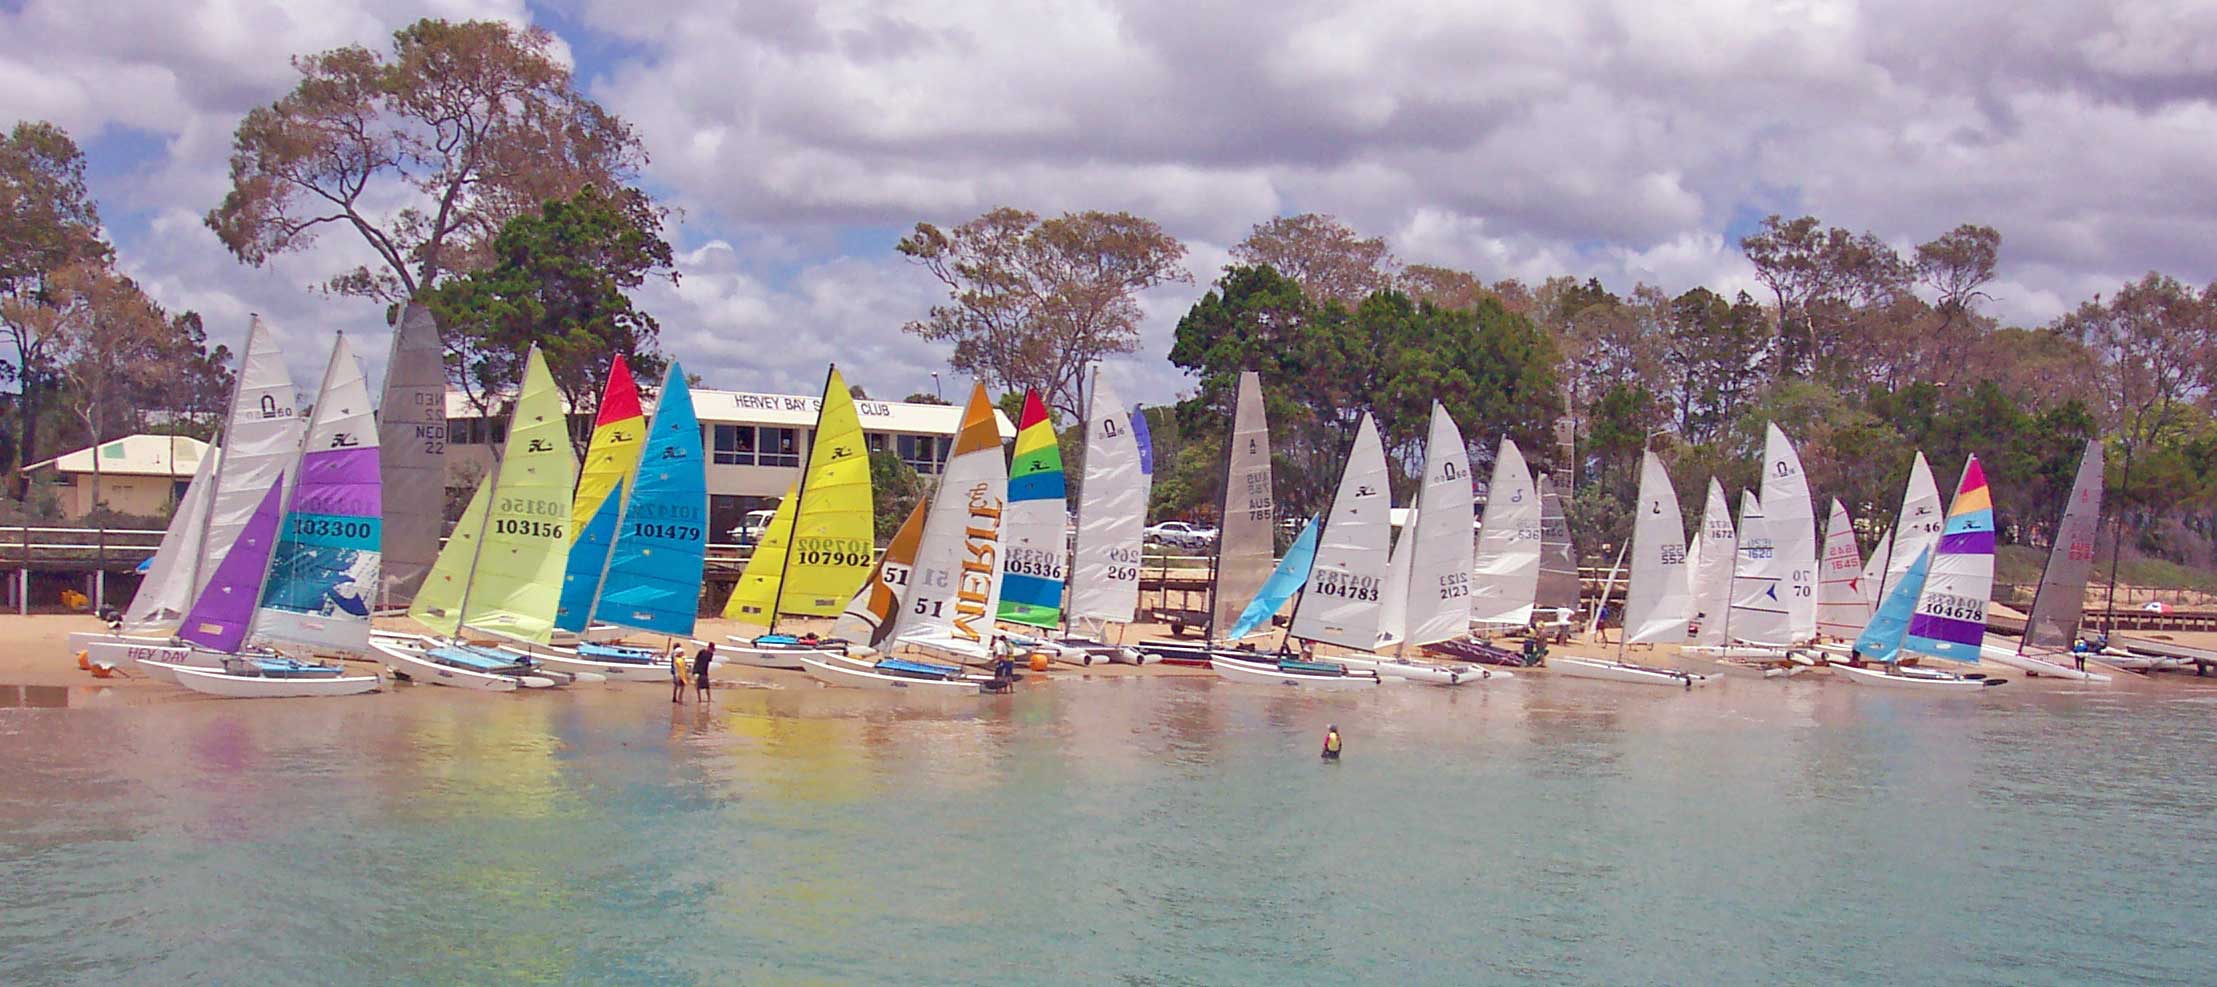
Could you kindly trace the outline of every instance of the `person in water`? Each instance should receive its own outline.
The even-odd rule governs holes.
[[[1321,755],[1324,760],[1338,760],[1341,754],[1342,746],[1342,740],[1335,724],[1330,724],[1324,738]]]
[[[712,641],[703,646],[694,659],[693,673],[697,692],[702,702],[711,700],[711,688],[709,671],[713,660],[715,647]]]

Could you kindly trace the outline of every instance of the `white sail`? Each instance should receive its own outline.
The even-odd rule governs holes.
[[[1139,574],[1149,476],[1141,470],[1140,451],[1124,405],[1112,389],[1096,375],[1088,414],[1069,617],[1128,622],[1135,617],[1139,594]]]
[[[1404,531],[1404,539],[1412,530],[1415,535],[1406,590],[1405,634],[1408,644],[1421,645],[1467,636],[1471,615],[1471,578],[1474,566],[1472,535],[1473,499],[1468,453],[1461,432],[1443,405],[1433,402],[1418,507]],[[1537,514],[1534,510],[1531,527],[1532,575],[1537,573]]]
[[[1722,486],[1713,476],[1709,483],[1701,526],[1697,536],[1699,551],[1692,570],[1692,598],[1689,609],[1689,641],[1706,647],[1726,644],[1726,612],[1731,604],[1733,575],[1738,559],[1738,538]]]
[[[1936,549],[1946,521],[1943,505],[1932,471],[1920,450],[1915,456],[1899,514],[1897,518],[1880,589],[1881,593],[1898,582],[1920,554],[1927,549]]]
[[[1273,525],[1275,516],[1269,436],[1259,374],[1248,370],[1239,377],[1232,431],[1229,442],[1212,597],[1211,639],[1227,632],[1258,593],[1276,566]]]
[[[993,642],[1001,588],[999,553],[1004,544],[1002,523],[1007,504],[1007,466],[985,389],[975,386],[952,455],[948,459],[926,520],[905,607],[896,626],[896,637],[924,637],[955,650],[985,655]]]
[[[383,605],[405,607],[410,603],[439,555],[446,496],[445,464],[447,439],[444,351],[437,323],[424,305],[410,301],[393,333],[378,412],[383,517],[381,559]]]
[[[1389,561],[1390,527],[1387,463],[1375,423],[1366,413],[1361,423],[1322,532],[1306,585],[1296,605],[1290,633],[1291,637],[1367,651],[1378,641],[1380,593]]]
[[[256,316],[251,322],[223,438],[224,455],[216,473],[209,518],[198,557],[192,594],[195,598],[214,574],[213,561],[224,557],[273,484],[282,475],[289,486],[294,478],[287,473],[298,453],[305,424],[297,410],[297,394],[283,358],[266,326]]]
[[[1384,582],[1380,591],[1378,641],[1375,649],[1383,650],[1406,641],[1408,637],[1408,614],[1411,592],[1412,558],[1417,541],[1417,526],[1421,505],[1412,505],[1400,532],[1394,540]]]
[[[1726,631],[1730,641],[1782,647],[1794,644],[1791,616],[1784,601],[1787,592],[1781,564],[1767,526],[1762,504],[1752,491],[1743,491],[1738,543],[1739,555],[1732,582],[1732,599]]]
[[[1631,572],[1624,605],[1623,639],[1625,643],[1677,642],[1683,638],[1690,598],[1686,573],[1687,553],[1681,509],[1667,471],[1652,450],[1644,452],[1634,528]]]
[[[207,522],[220,455],[218,446],[206,446],[195,472],[166,529],[145,576],[122,616],[125,633],[166,633],[174,629],[192,600],[195,560]]]
[[[1541,563],[1541,501],[1531,473],[1517,446],[1505,435],[1493,468],[1482,525],[1478,535],[1470,605],[1472,622],[1523,627],[1531,622]]]
[[[1850,518],[1842,503],[1834,498],[1830,506],[1818,587],[1817,617],[1819,633],[1837,640],[1852,640],[1861,633],[1870,615],[1861,584],[1863,563]]]
[[[1760,495],[1765,526],[1779,561],[1779,573],[1794,642],[1809,641],[1816,636],[1816,589],[1818,552],[1813,503],[1803,468],[1793,444],[1774,423],[1767,427],[1764,472]]]

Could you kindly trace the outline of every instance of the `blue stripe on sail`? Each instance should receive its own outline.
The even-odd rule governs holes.
[[[625,492],[625,482],[620,479],[578,535],[569,555],[554,627],[571,632],[580,632],[586,628],[596,591],[600,588],[601,577],[613,544],[618,515]]]
[[[1036,500],[1063,500],[1066,494],[1064,474],[1060,470],[1012,477],[1009,482],[1009,502]]]
[[[1855,642],[1855,648],[1866,660],[1893,661],[1901,648],[1917,602],[1927,578],[1931,553],[1929,548],[1922,551],[1897,583],[1889,589],[1883,602]]]
[[[1233,640],[1246,636],[1259,626],[1268,622],[1305,583],[1314,559],[1318,537],[1319,519],[1312,518],[1258,593],[1257,598],[1248,604],[1226,637]]]
[[[681,365],[672,361],[642,455],[642,465],[613,551],[598,613],[608,621],[640,629],[679,636],[692,635],[700,604],[707,521],[707,499],[700,429]]]
[[[1050,610],[1059,609],[1062,592],[1062,583],[1058,580],[1035,576],[1004,573],[1001,601],[1004,605],[1013,604],[1045,608]]]
[[[1925,655],[1959,662],[1974,663],[1979,661],[1980,644],[1915,635],[1908,635],[1903,642],[1902,649]],[[1948,621],[1952,625],[1966,625],[1965,627],[1951,626],[1945,630],[1958,635],[1975,633],[1982,638],[1984,629],[1982,625],[1964,621]]]

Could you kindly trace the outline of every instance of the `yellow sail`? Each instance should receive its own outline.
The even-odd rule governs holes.
[[[458,634],[461,601],[475,555],[495,477],[488,473],[481,481],[449,538],[437,556],[424,582],[411,602],[409,616],[429,628],[446,635]]]
[[[563,402],[541,352],[532,349],[486,510],[476,561],[458,607],[462,624],[539,644],[550,640],[570,544],[570,519],[577,464],[570,441]]]
[[[797,501],[795,488],[789,487],[762,536],[755,546],[737,583],[722,612],[723,618],[743,621],[768,628],[773,617],[772,608],[788,553],[787,549],[794,526]]]
[[[781,613],[815,616],[836,616],[871,572],[874,537],[874,506],[868,454],[858,413],[846,384],[835,368],[829,372],[792,536],[790,556],[777,602]]]

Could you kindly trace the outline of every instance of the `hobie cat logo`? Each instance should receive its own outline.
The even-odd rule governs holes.
[[[552,451],[554,447],[550,443],[543,439],[539,438],[533,438],[527,443],[526,451],[532,453],[542,453]]]
[[[358,446],[359,442],[350,432],[337,432],[331,438],[329,448],[349,448]]]

